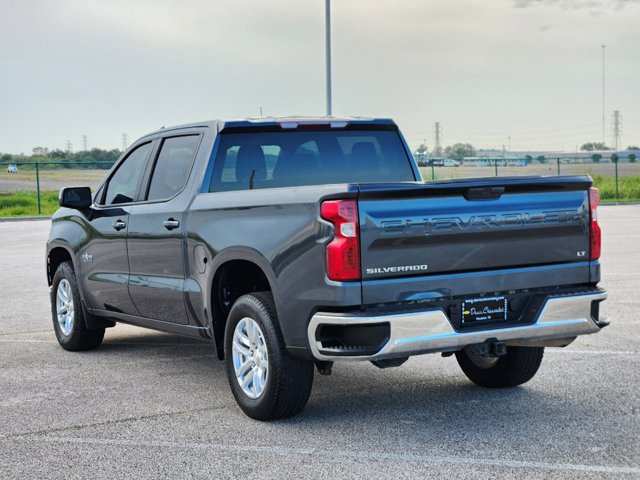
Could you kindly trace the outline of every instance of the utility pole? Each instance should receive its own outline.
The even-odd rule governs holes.
[[[619,110],[615,110],[613,114],[613,146],[615,151],[618,151],[622,143],[621,134],[622,136],[622,117]]]
[[[332,116],[332,97],[331,74],[331,36],[330,13],[330,0],[325,0],[325,30],[326,52],[326,116]]]
[[[442,151],[441,140],[441,126],[439,122],[436,122],[434,126],[434,138],[435,136],[434,143],[433,154],[437,157],[442,157],[443,153]]]
[[[508,136],[508,151],[511,152],[511,136]]]
[[[602,142],[606,144],[605,133],[605,49],[606,45],[602,45]]]
[[[123,133],[122,136],[122,150],[123,152],[127,149],[129,141],[128,135],[125,133]]]
[[[83,135],[82,137],[83,145],[83,151],[87,151],[88,149],[87,135]]]
[[[72,153],[73,144],[72,144],[70,140],[67,140],[66,147],[67,145],[67,151],[68,153]]]

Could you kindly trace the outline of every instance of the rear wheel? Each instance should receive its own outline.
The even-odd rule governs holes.
[[[507,347],[507,354],[500,357],[483,356],[476,352],[471,345],[456,353],[456,358],[462,370],[469,379],[476,384],[484,387],[495,388],[513,387],[527,382],[537,373],[543,357],[544,347]]]
[[[101,344],[105,332],[104,328],[90,330],[86,328],[85,313],[82,305],[74,271],[71,262],[64,262],[59,265],[54,276],[51,291],[51,302],[54,330],[59,343],[65,350],[74,351],[88,350],[96,348]]]
[[[289,417],[297,414],[303,410],[309,398],[313,381],[314,367],[313,362],[293,357],[287,352],[279,326],[273,299],[270,293],[253,293],[238,298],[230,311],[225,332],[225,355],[228,380],[233,394],[238,404],[245,414],[257,420],[269,420]]]

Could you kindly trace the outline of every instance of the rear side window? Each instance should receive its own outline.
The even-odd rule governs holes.
[[[187,182],[200,141],[200,135],[192,135],[190,136],[171,137],[164,139],[157,160],[155,164],[147,197],[148,200],[161,200],[171,198],[184,188]]]
[[[397,132],[388,130],[320,130],[316,131],[305,130],[301,131],[287,131],[222,133],[215,162],[210,191],[224,191],[354,182],[369,183],[416,181],[410,162]]]
[[[138,147],[129,154],[110,179],[106,190],[105,199],[105,205],[109,205],[125,203],[129,203],[137,200],[137,193],[147,160],[151,150],[151,143],[149,142]]]

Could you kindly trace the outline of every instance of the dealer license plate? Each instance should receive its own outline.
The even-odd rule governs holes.
[[[462,304],[462,320],[463,324],[468,324],[478,322],[499,321],[503,321],[507,320],[507,299],[503,296],[498,297],[487,297],[464,300]]]

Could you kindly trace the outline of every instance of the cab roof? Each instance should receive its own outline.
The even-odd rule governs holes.
[[[145,137],[171,131],[197,127],[204,127],[213,129],[217,131],[221,131],[227,128],[260,127],[280,127],[284,129],[295,129],[299,127],[319,126],[324,125],[334,128],[343,128],[350,125],[380,125],[395,126],[395,122],[391,119],[387,118],[359,117],[310,116],[290,116],[288,117],[251,117],[243,119],[231,120],[212,120],[180,125],[159,129],[144,136]]]

